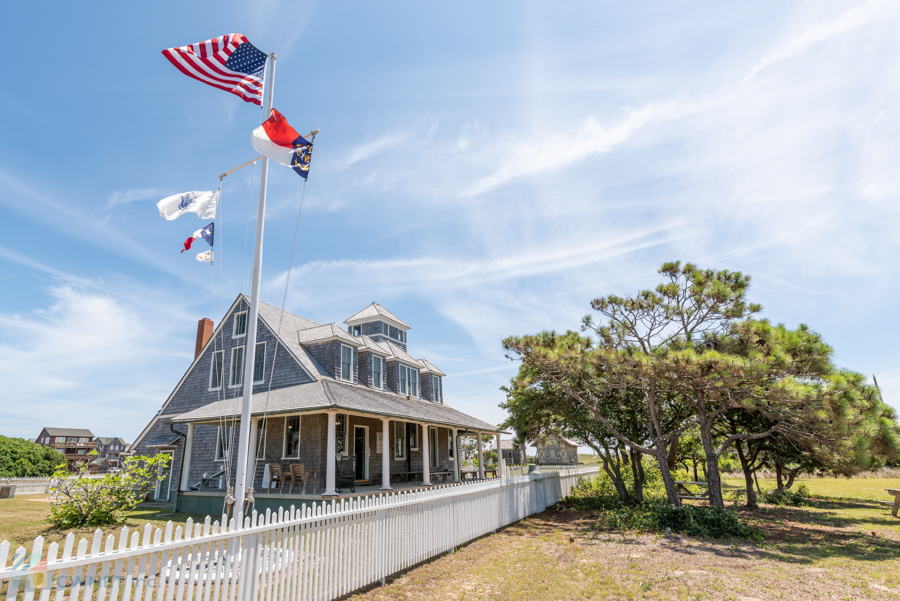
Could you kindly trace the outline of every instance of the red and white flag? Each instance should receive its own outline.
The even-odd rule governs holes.
[[[255,149],[261,154],[281,164],[289,166],[303,178],[307,180],[309,168],[312,144],[295,131],[277,110],[272,109],[272,115],[251,133],[251,141]]]

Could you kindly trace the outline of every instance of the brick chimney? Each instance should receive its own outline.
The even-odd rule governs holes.
[[[212,335],[214,330],[214,324],[212,320],[208,318],[199,319],[196,341],[195,352],[195,359],[200,353]]]

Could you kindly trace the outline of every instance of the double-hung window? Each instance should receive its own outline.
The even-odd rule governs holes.
[[[233,322],[233,337],[237,337],[242,336],[246,334],[247,320],[247,312],[243,311],[235,314]]]
[[[341,380],[350,382],[352,379],[352,350],[349,346],[341,345],[341,353],[340,376]]]
[[[217,431],[217,438],[215,460],[220,461],[226,460],[228,457],[230,448],[232,431],[232,427],[228,426],[218,426]]]
[[[413,397],[418,397],[418,370],[403,365],[399,365],[399,370],[400,393]]]
[[[383,322],[381,322],[382,328],[382,334],[385,336],[389,336],[389,327],[387,323]]]
[[[344,455],[348,454],[346,445],[348,424],[348,414],[337,414],[336,419],[336,426],[335,430],[336,442],[335,452]]]
[[[244,346],[232,348],[230,380],[230,386],[234,387],[242,385],[244,354]]]
[[[283,458],[299,458],[300,428],[300,416],[293,416],[291,417],[285,417],[285,429],[283,451]]]
[[[373,388],[378,389],[383,389],[384,361],[382,357],[370,354],[371,357],[370,362],[370,381]]]
[[[209,385],[209,389],[213,390],[221,388],[222,382],[222,373],[224,357],[224,351],[220,350],[221,351],[215,351],[212,356],[210,378]]]
[[[267,420],[265,419],[259,419],[257,422],[257,452],[256,459],[265,459],[265,451],[267,439],[267,426],[266,428]]]
[[[406,423],[402,422],[394,422],[394,459],[406,459]]]
[[[433,402],[438,403],[442,403],[442,399],[441,380],[439,376],[432,375],[432,384],[433,398]]]
[[[438,466],[438,457],[439,459],[438,445],[437,428],[429,426],[427,434],[429,443],[429,451],[430,467],[435,470]]]
[[[453,430],[448,428],[448,454],[450,459],[453,460],[454,458],[454,447]]]
[[[409,442],[411,450],[419,450],[418,437],[418,425],[414,423],[409,423]]]
[[[254,383],[263,382],[265,378],[265,359],[266,343],[264,342],[256,343],[254,361],[254,370],[253,381]]]

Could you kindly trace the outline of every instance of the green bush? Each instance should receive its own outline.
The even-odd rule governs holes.
[[[89,462],[81,463],[77,472],[70,474],[64,465],[53,474],[51,487],[62,499],[51,507],[51,515],[46,519],[60,529],[84,526],[97,526],[115,524],[122,520],[126,512],[134,508],[137,503],[165,477],[165,469],[170,459],[170,455],[160,454],[154,457],[127,457],[120,472],[107,474],[102,478],[89,478]],[[95,450],[90,456],[97,456]]]
[[[763,498],[764,502],[775,505],[786,506],[802,506],[808,503],[807,498],[809,494],[808,488],[803,483],[795,490],[770,491],[765,493]]]
[[[44,477],[49,476],[61,465],[65,465],[65,456],[54,449],[28,441],[24,439],[0,436],[0,478],[11,478]]]
[[[758,529],[742,522],[733,510],[690,505],[674,507],[667,502],[664,493],[649,495],[642,503],[632,506],[624,504],[615,494],[610,482],[604,482],[602,476],[589,481],[583,481],[573,489],[572,494],[559,504],[560,509],[565,509],[596,512],[594,526],[599,529],[652,531],[657,532],[670,531],[697,537],[733,537],[751,540],[761,540],[764,534]]]

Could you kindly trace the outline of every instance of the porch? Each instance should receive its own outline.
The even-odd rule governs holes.
[[[249,444],[253,456],[246,481],[255,499],[262,500],[274,497],[302,502],[337,496],[356,496],[460,482],[463,478],[459,464],[459,439],[466,436],[500,435],[494,427],[448,407],[421,400],[391,399],[391,407],[383,406],[387,395],[379,394],[373,410],[361,410],[362,401],[324,408],[296,407],[304,399],[296,399],[295,408],[272,402],[257,408],[258,395],[254,395]],[[237,478],[236,460],[240,419],[234,413],[234,403],[229,403],[219,411],[211,407],[174,417],[171,422],[187,424],[180,475],[172,474],[186,498],[195,493],[224,493],[226,485]],[[326,383],[324,387],[361,395],[371,396],[372,392],[353,386]],[[482,446],[478,445],[481,471],[468,477],[503,476],[502,463],[493,474],[485,473]],[[390,416],[378,410],[390,410]],[[351,483],[357,490],[350,492]]]

